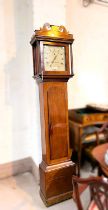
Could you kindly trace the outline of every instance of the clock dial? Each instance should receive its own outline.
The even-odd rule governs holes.
[[[45,71],[65,71],[65,47],[63,46],[56,46],[48,45],[44,45],[44,63]]]

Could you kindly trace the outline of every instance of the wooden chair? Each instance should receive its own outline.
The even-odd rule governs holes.
[[[83,141],[83,145],[85,142],[84,151],[84,152],[91,161],[92,163],[92,165],[93,169],[96,164],[96,162],[92,154],[93,149],[99,145],[99,144],[103,144],[107,142],[108,142],[108,122],[106,122],[98,129],[96,129],[98,130],[94,132],[96,139],[95,137],[95,141],[92,141],[92,134],[88,134],[82,138],[84,139]],[[87,143],[86,139],[87,137],[91,137],[91,144],[89,140]]]
[[[73,198],[76,204],[78,210],[108,210],[108,179],[104,177],[94,177],[84,178],[80,178],[76,176],[72,176],[73,190]],[[85,199],[85,203],[83,207],[83,203],[81,199],[82,194],[83,194]],[[89,203],[87,203],[87,200],[90,195]],[[81,193],[82,189],[81,191],[83,185],[83,192]],[[87,189],[88,191],[85,194],[85,192]],[[85,185],[85,190],[84,188]],[[86,205],[86,209],[85,207]]]
[[[103,133],[105,137],[105,138],[108,142],[108,122],[105,122],[102,126],[98,131],[97,133],[100,134],[98,133]]]

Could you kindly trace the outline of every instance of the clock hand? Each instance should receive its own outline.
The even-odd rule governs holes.
[[[58,55],[55,55],[51,63],[53,64],[57,56]]]

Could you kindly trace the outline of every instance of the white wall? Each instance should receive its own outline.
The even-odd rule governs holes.
[[[29,43],[32,31],[33,31],[33,16],[32,5],[30,0],[21,0],[15,1],[11,0],[5,1],[0,1],[0,24],[1,28],[0,37],[0,99],[0,114],[1,117],[0,122],[0,162],[2,163],[30,156],[33,146],[34,137],[36,138],[34,130],[34,126],[38,130],[39,126],[35,122],[34,117],[36,117],[35,104],[36,103],[35,98],[33,94],[33,89],[34,87],[32,77],[32,72],[31,47]],[[37,130],[37,134],[39,133]]]
[[[33,73],[32,56],[32,49],[29,43],[34,30],[39,28],[46,22],[59,25],[61,23],[65,25],[65,13],[65,0],[51,0],[9,0],[0,0],[0,164],[27,157],[31,155],[37,165],[41,162],[41,145],[40,122],[39,97],[38,92],[38,87],[32,77]]]
[[[74,63],[74,69],[75,75],[73,79],[70,79],[68,87],[69,93],[69,107],[78,107],[83,106],[90,101],[103,102],[108,102],[108,97],[107,88],[108,84],[107,73],[107,66],[108,68],[107,57],[108,29],[107,25],[108,15],[108,8],[100,6],[92,3],[88,8],[83,8],[80,0],[72,1],[74,0],[7,0],[0,0],[0,30],[1,28],[0,37],[0,164],[30,156],[32,156],[37,166],[41,161],[41,144],[40,123],[39,104],[38,87],[32,77],[33,73],[32,58],[32,50],[29,42],[34,30],[37,29],[46,22],[53,24],[62,25],[60,24],[66,25],[70,32],[73,33],[75,40],[73,45]]]
[[[74,1],[72,0],[67,0],[67,20],[66,24],[70,32],[73,33],[75,41],[73,45],[74,65],[74,71],[75,75],[73,79],[70,80],[68,84],[69,102],[69,108],[83,107],[88,103],[102,103],[100,104],[107,103],[108,105],[108,72],[108,45],[107,47],[108,41],[108,6],[104,6],[94,3],[90,4],[88,7],[84,8],[81,3],[83,1],[79,0]]]

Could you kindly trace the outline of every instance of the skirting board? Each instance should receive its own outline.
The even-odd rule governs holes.
[[[21,173],[30,172],[32,173],[36,181],[39,183],[39,169],[36,165],[31,157],[29,157],[19,160],[14,161],[9,163],[1,164],[0,165],[0,179],[7,178],[7,177],[16,175]]]

